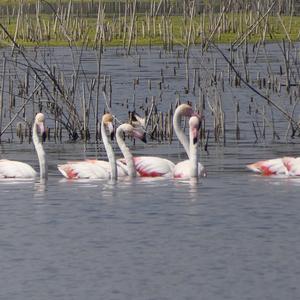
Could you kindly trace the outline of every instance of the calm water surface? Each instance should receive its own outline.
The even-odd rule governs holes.
[[[208,170],[208,177],[198,182],[159,179],[153,180],[147,179],[121,180],[117,182],[101,181],[66,181],[59,176],[55,168],[56,163],[65,161],[71,154],[81,159],[80,146],[66,145],[48,145],[50,176],[47,185],[30,181],[0,181],[0,218],[0,299],[202,299],[297,299],[300,294],[299,282],[300,278],[300,203],[299,199],[300,179],[284,178],[265,178],[256,176],[246,171],[244,167],[254,156],[266,156],[282,155],[281,151],[296,151],[296,146],[251,147],[239,145],[211,149],[209,157],[204,154],[202,159]],[[38,168],[30,146],[24,150],[25,145],[4,145],[2,150],[6,156],[18,157]],[[168,150],[163,145],[157,148],[162,153]],[[177,162],[181,157],[175,155],[170,158]]]
[[[286,144],[284,139],[272,142],[272,130],[268,126],[266,140],[254,144],[255,137],[251,123],[262,123],[248,114],[249,100],[254,95],[245,88],[233,89],[226,85],[225,91],[222,95],[227,121],[226,147],[216,145],[211,134],[208,153],[201,153],[200,158],[207,169],[208,177],[197,182],[162,179],[151,180],[147,179],[121,180],[117,182],[101,181],[65,181],[58,173],[56,167],[57,163],[89,157],[105,158],[103,146],[47,142],[45,146],[49,159],[49,179],[46,185],[31,181],[0,181],[0,299],[41,300],[63,299],[148,300],[188,300],[295,299],[300,299],[300,198],[300,178],[267,178],[256,176],[246,170],[244,165],[259,159],[290,155],[299,156],[299,138]],[[142,55],[142,67],[138,67],[136,57],[125,57],[112,48],[103,54],[102,73],[112,76],[113,90],[113,112],[123,121],[127,115],[126,102],[132,110],[134,95],[137,108],[143,107],[146,97],[156,96],[159,108],[165,111],[176,102],[176,92],[182,101],[191,100],[194,104],[199,102],[199,95],[184,94],[185,76],[184,57],[176,58],[176,53],[159,55],[160,50],[139,50]],[[176,141],[172,145],[152,143],[147,146],[138,143],[133,150],[136,155],[159,155],[177,162],[186,158]],[[32,144],[11,144],[4,142],[0,146],[0,158],[16,159],[29,163],[37,170],[38,166]],[[55,48],[45,59],[52,59],[70,77],[73,71],[73,67],[69,49]],[[204,69],[213,70],[212,59],[199,59],[199,49],[194,49],[190,64],[201,69],[201,82],[205,87],[210,74]],[[83,52],[85,76],[89,79],[97,75],[97,66],[94,53],[89,50]],[[240,118],[241,141],[235,142],[234,104],[238,99],[241,107]],[[269,64],[261,51],[251,72],[254,77],[258,71],[264,75]],[[273,69],[279,71],[280,50],[270,45],[269,56]],[[274,110],[276,130],[283,136],[287,129],[286,121]],[[283,90],[274,98],[285,108],[287,98]],[[213,116],[208,109],[205,114],[207,128],[212,128]],[[157,88],[162,67],[165,75],[163,92]],[[208,99],[213,102],[215,92],[205,89]],[[221,58],[218,65],[226,73],[227,66]],[[133,92],[132,83],[137,77],[141,81]],[[181,66],[174,77],[173,69],[179,62]],[[153,89],[149,91],[147,82],[152,79]],[[53,120],[48,118],[47,125],[53,128]],[[256,97],[257,106],[263,104]],[[9,131],[5,141],[11,136]]]

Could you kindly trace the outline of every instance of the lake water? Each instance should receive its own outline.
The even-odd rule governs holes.
[[[299,286],[300,274],[300,235],[299,202],[300,179],[288,178],[271,178],[256,176],[246,171],[244,165],[254,158],[274,155],[274,147],[256,147],[242,146],[211,149],[210,156],[202,159],[208,170],[208,177],[197,182],[162,179],[147,179],[121,180],[117,182],[101,181],[68,181],[61,178],[55,168],[56,163],[64,161],[73,153],[79,157],[79,149],[67,144],[49,148],[50,176],[46,185],[30,181],[0,181],[0,255],[0,299],[206,299],[298,299],[300,292]],[[5,145],[5,151],[37,167],[33,153],[28,151],[16,152],[21,146]],[[179,157],[172,156],[173,161],[178,161]]]
[[[300,295],[300,217],[300,178],[275,178],[256,176],[245,169],[245,164],[261,159],[287,155],[299,155],[299,140],[287,144],[282,140],[255,143],[253,131],[247,120],[243,119],[241,123],[241,140],[236,142],[229,130],[226,147],[210,142],[207,153],[202,151],[199,156],[209,175],[198,182],[167,179],[121,179],[117,182],[103,181],[66,181],[59,174],[56,165],[65,161],[93,157],[104,158],[103,146],[92,143],[87,145],[68,143],[56,144],[52,141],[45,144],[49,163],[49,181],[45,184],[33,181],[1,180],[0,188],[0,299],[28,299],[32,300],[49,299],[103,299],[107,300],[138,299],[150,300],[217,299],[298,299]],[[172,145],[152,143],[147,146],[138,142],[132,149],[136,155],[158,155],[177,162],[185,158],[182,148],[175,141]],[[31,144],[20,144],[16,143],[1,143],[1,157],[27,162],[37,169],[36,157]],[[117,90],[122,88],[118,84],[123,72],[112,78]],[[117,112],[121,116],[127,113],[117,106]],[[112,63],[117,73],[118,57]],[[152,74],[136,71],[147,78]],[[128,78],[129,83],[135,74]],[[126,65],[120,69],[125,72]],[[154,68],[160,62],[155,61]]]

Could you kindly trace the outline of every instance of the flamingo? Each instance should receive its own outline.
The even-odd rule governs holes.
[[[145,142],[145,137],[143,133],[139,130],[135,128],[130,124],[126,123],[124,123],[119,126],[116,131],[116,137],[117,143],[124,157],[124,159],[120,159],[119,161],[125,165],[127,169],[128,175],[131,177],[135,177],[137,176],[137,172],[135,164],[135,160],[132,154],[126,144],[124,140],[124,134],[127,134],[131,136],[136,137],[140,139]]]
[[[185,150],[189,159],[178,163],[175,166],[173,174],[174,178],[189,178],[202,176],[206,176],[206,172],[204,166],[198,162],[198,131],[200,127],[200,117],[195,113],[190,105],[186,104],[180,104],[175,111],[173,119],[173,125],[175,133]],[[189,122],[189,133],[190,143],[180,125],[182,116],[190,117]]]
[[[174,177],[174,172],[175,164],[169,160],[163,158],[151,156],[141,156],[137,157],[133,157],[133,162],[135,166],[136,170],[140,176],[145,177],[156,177],[160,176],[169,177]],[[173,124],[176,135],[183,145],[189,157],[189,144],[188,140],[180,126],[182,116],[190,117],[196,114],[195,113],[190,105],[186,104],[180,104],[175,111],[173,119]],[[135,114],[135,118],[138,124],[143,127],[145,123],[144,120]],[[199,163],[198,164],[199,175],[204,175],[205,171],[203,166]],[[126,164],[126,159],[124,160],[118,160]],[[185,166],[188,167],[189,165],[189,161],[187,161]]]
[[[115,179],[119,176],[124,176],[128,174],[122,164],[116,162],[115,155],[112,147],[106,134],[106,128],[111,135],[113,132],[113,117],[109,112],[103,115],[101,122],[101,132],[102,138],[104,145],[108,158],[108,162],[100,160],[93,159],[89,159],[82,161],[74,161],[63,164],[57,166],[59,171],[61,172],[63,176],[69,179],[77,179],[81,178],[88,179],[109,179],[107,178]]]
[[[39,161],[40,179],[47,179],[48,173],[46,155],[38,136],[38,128],[40,133],[44,138],[45,134],[45,118],[43,113],[38,113],[35,117],[35,119],[32,130],[32,134],[33,142]],[[0,159],[0,178],[33,178],[37,176],[37,172],[29,165],[22,162],[4,159]]]
[[[202,164],[198,163],[198,133],[201,123],[200,118],[196,116],[192,116],[189,120],[189,136],[190,140],[189,147],[189,159],[181,162],[175,165],[173,176],[176,178],[186,179],[187,178],[197,178],[200,176],[204,176],[205,172],[204,168]]]
[[[130,166],[130,169],[134,168],[138,173],[139,176],[144,177],[172,177],[173,171],[175,164],[169,160],[160,157],[150,156],[143,156],[133,157],[128,147],[126,146],[127,149],[125,151],[126,155],[130,155],[126,152],[129,152],[132,158],[126,159],[125,153],[124,156],[125,159],[119,159],[118,161],[128,167],[128,161],[134,164],[134,166]],[[121,140],[121,147],[125,147],[124,146]],[[118,142],[118,136],[116,136],[117,140]],[[129,125],[133,128],[135,127]],[[125,124],[128,125],[130,124]]]
[[[254,163],[246,165],[248,166],[246,167],[250,170],[265,176],[278,175],[296,176],[300,176],[300,157],[294,158],[296,157],[284,157],[280,158],[276,158],[267,160],[258,161]]]

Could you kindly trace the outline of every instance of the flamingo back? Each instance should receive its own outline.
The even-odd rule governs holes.
[[[34,178],[37,174],[35,170],[29,165],[25,163],[17,161],[3,159],[1,160],[0,161],[0,178]]]
[[[286,167],[283,162],[282,158],[277,158],[273,159],[265,160],[260,161],[247,165],[247,168],[256,173],[259,173],[265,176],[276,175],[287,175],[288,171]]]

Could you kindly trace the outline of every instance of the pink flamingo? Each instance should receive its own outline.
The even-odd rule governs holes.
[[[189,178],[197,178],[200,176],[206,176],[206,172],[202,164],[198,162],[198,133],[201,123],[200,118],[196,116],[192,116],[189,120],[189,135],[190,139],[189,148],[189,159],[181,162],[175,165],[173,177],[176,178],[186,179]]]
[[[121,163],[116,163],[115,155],[106,133],[106,128],[111,135],[113,132],[113,116],[108,113],[103,115],[101,122],[101,132],[102,138],[104,145],[108,158],[108,162],[100,160],[93,159],[89,159],[82,161],[74,161],[63,164],[57,166],[59,171],[63,174],[63,176],[69,179],[77,179],[81,178],[90,179],[105,179],[109,178],[113,179],[117,179],[118,176],[124,176],[128,174],[126,170]]]
[[[38,136],[38,128],[43,138],[45,133],[45,124],[44,126],[45,119],[44,114],[38,113],[35,117],[35,119],[32,130],[32,134],[33,142],[38,158],[39,162],[40,178],[43,179],[47,179],[48,173],[46,155],[43,148]],[[2,159],[0,162],[0,178],[32,178],[36,177],[37,173],[31,166],[25,163],[17,161]]]
[[[132,159],[135,166],[136,170],[140,176],[145,177],[156,177],[160,176],[169,177],[174,177],[174,172],[175,164],[169,160],[163,158],[151,156],[141,156],[137,157],[133,157]],[[191,117],[195,114],[191,106],[187,104],[180,104],[175,111],[173,119],[173,124],[176,135],[183,145],[189,157],[190,156],[189,143],[183,131],[180,126],[182,116]],[[199,174],[204,175],[204,169],[202,165],[198,163]],[[144,121],[138,117],[137,120],[140,125],[143,125]],[[185,164],[187,165],[182,164],[182,167],[187,167],[189,164],[189,159]],[[126,160],[122,159],[118,161],[126,164]]]
[[[173,174],[174,178],[190,178],[202,176],[206,176],[206,172],[204,167],[198,160],[198,133],[200,126],[201,122],[200,118],[192,109],[192,107],[187,104],[180,104],[175,111],[173,121],[173,126],[176,134],[179,140],[183,146],[187,154],[189,159],[184,161],[180,162],[175,166]],[[181,123],[181,116],[185,116],[190,117],[189,122],[189,142],[180,125]]]
[[[143,133],[139,130],[135,128],[130,124],[126,123],[124,123],[119,126],[116,131],[116,137],[117,143],[124,157],[124,159],[119,159],[119,162],[122,163],[127,170],[128,175],[131,177],[136,177],[137,173],[135,162],[134,158],[130,150],[127,146],[124,140],[124,134],[128,134],[129,135],[140,139],[145,142],[145,138],[144,133]]]
[[[300,157],[296,158],[292,157],[281,157],[283,158],[278,158],[266,160],[258,161],[254,163],[250,164],[247,165],[247,168],[256,173],[258,173],[265,176],[278,175],[299,176],[300,176]]]
[[[130,163],[129,172],[131,172],[130,176],[134,177],[137,174],[142,177],[172,177],[175,164],[169,160],[160,157],[150,156],[143,156],[133,157],[129,149],[125,144],[125,143],[121,137],[121,132],[118,136],[118,130],[123,131],[129,133],[133,130],[139,132],[137,128],[131,125],[127,124],[124,126],[122,125],[117,129],[116,137],[120,148],[125,158],[117,160],[122,163],[128,167],[128,163]],[[144,125],[144,121],[139,117],[137,118],[138,128],[140,129]]]

